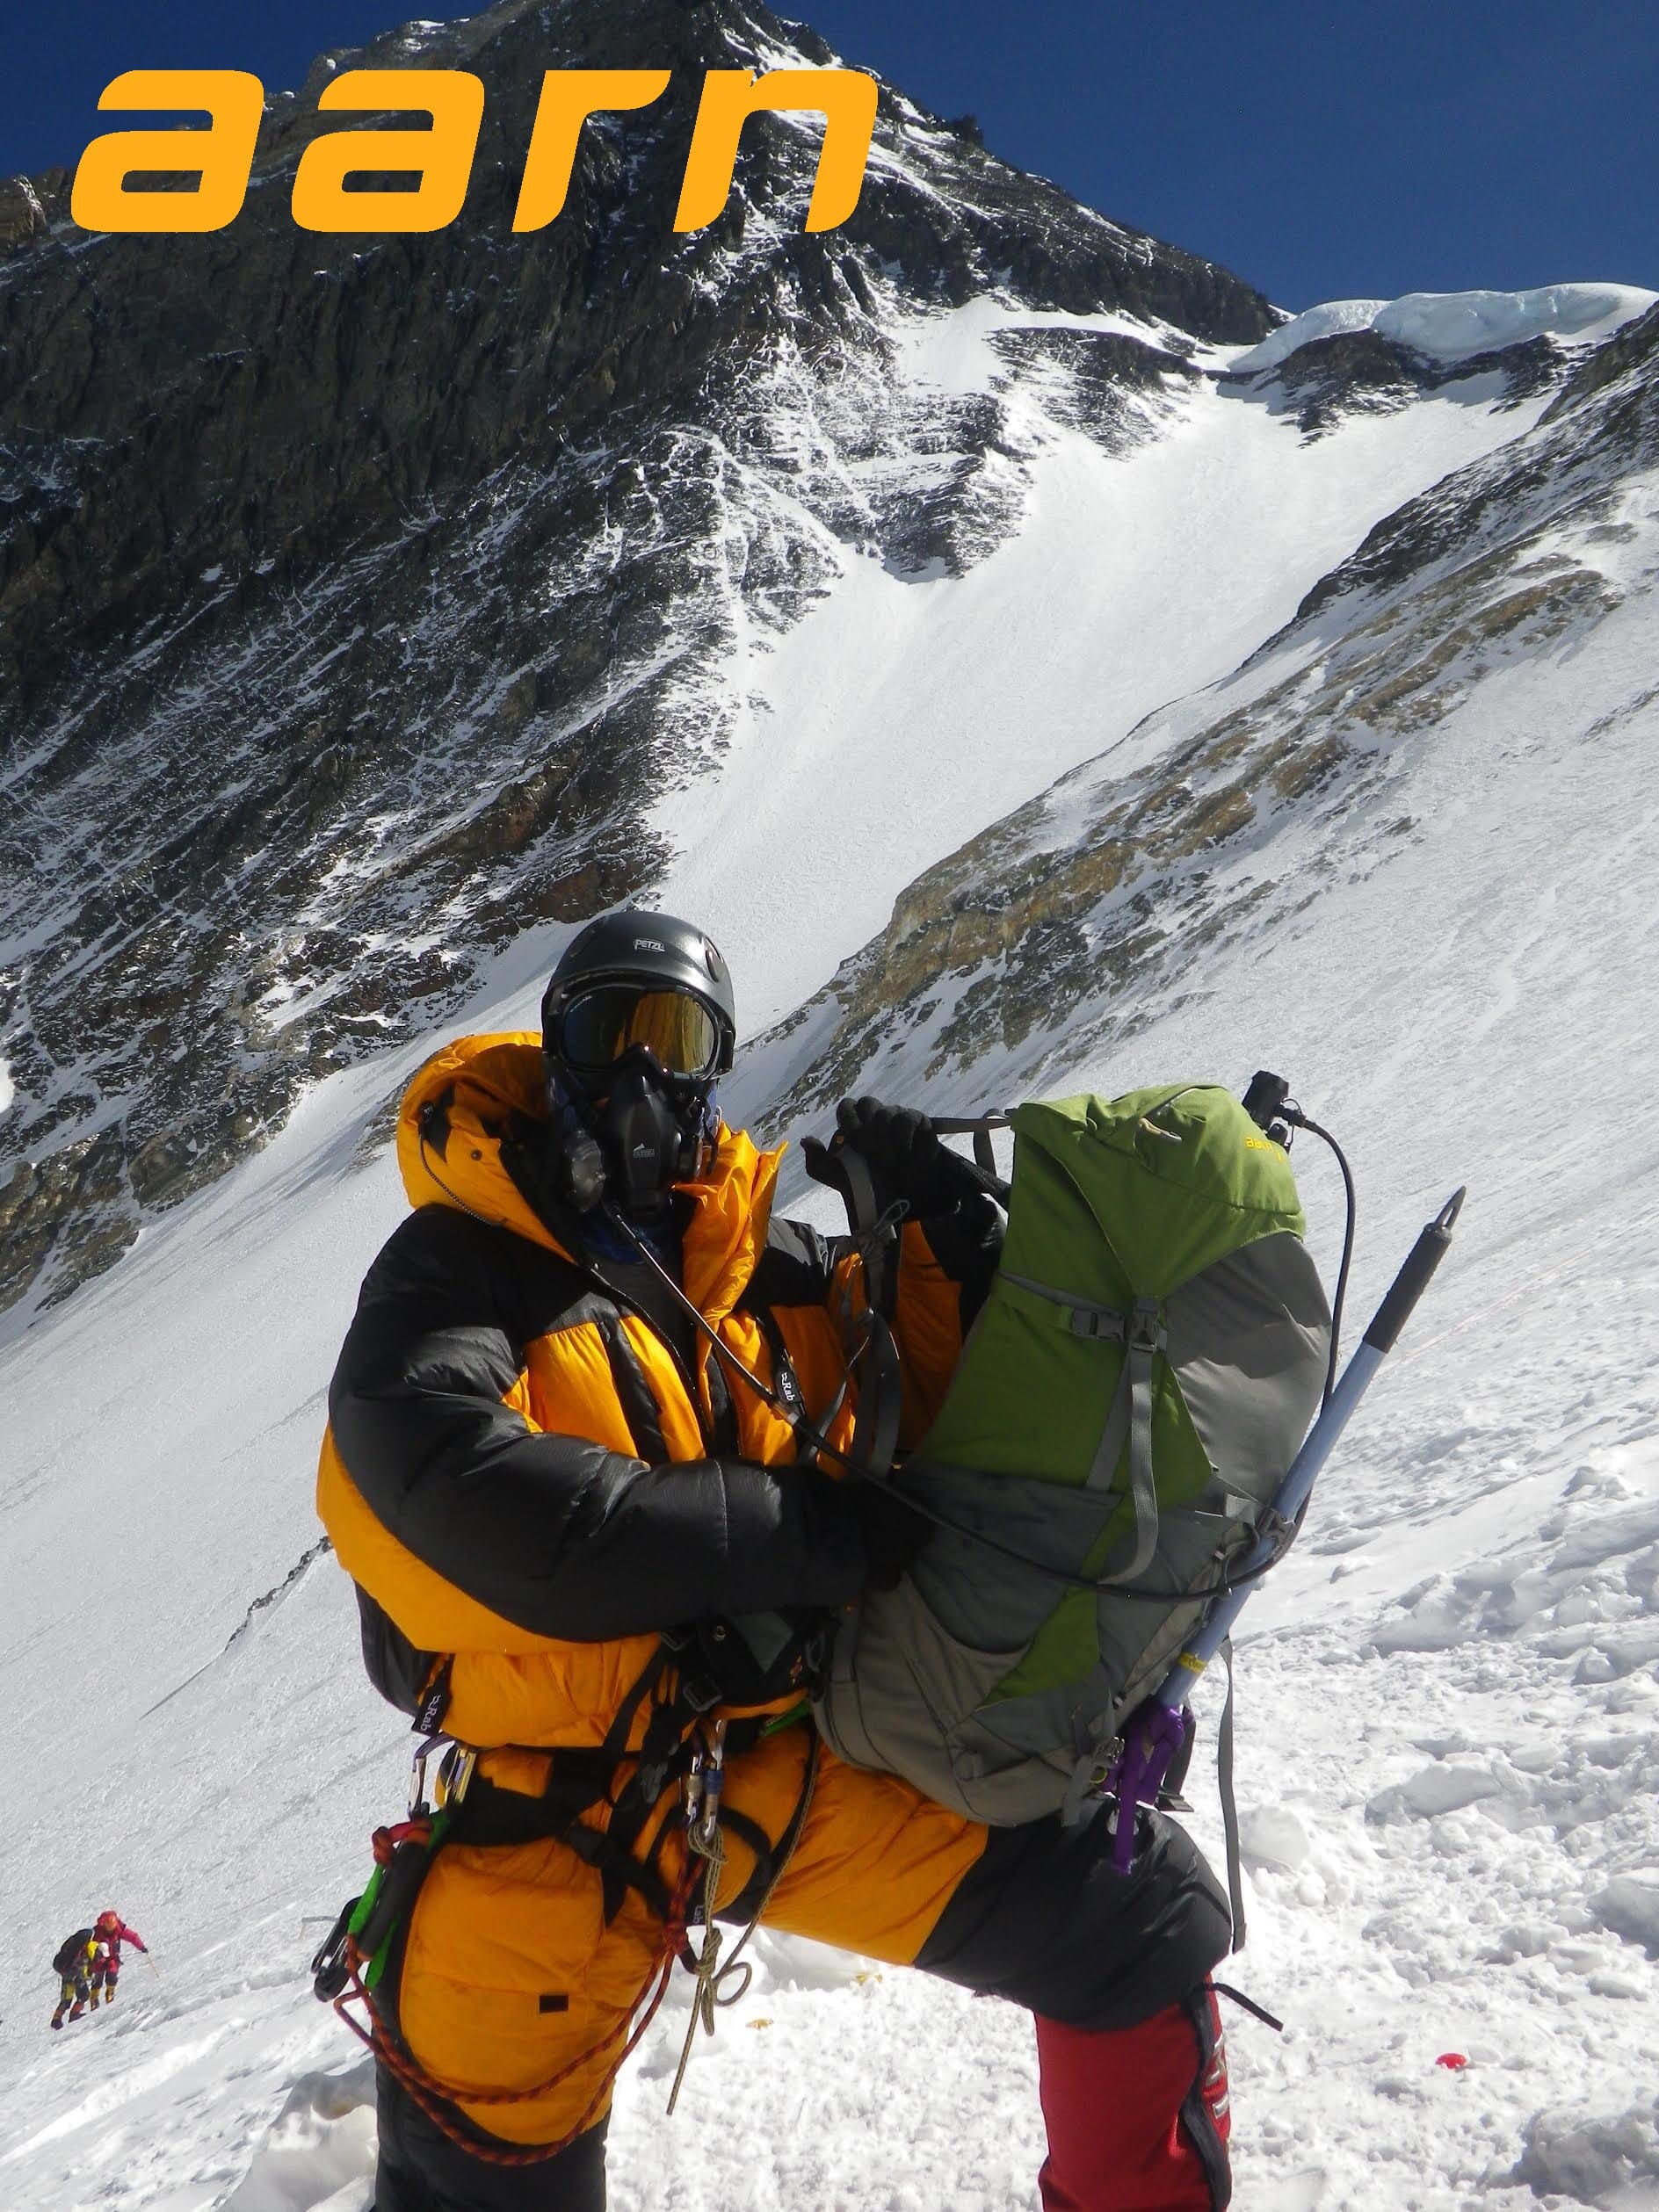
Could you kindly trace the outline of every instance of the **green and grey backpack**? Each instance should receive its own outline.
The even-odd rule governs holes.
[[[935,1422],[894,1480],[939,1523],[910,1572],[893,1591],[870,1592],[844,1624],[815,1717],[829,1746],[851,1763],[902,1775],[933,1798],[991,1825],[1013,1825],[1061,1810],[1073,1782],[1171,1665],[1233,1558],[1249,1545],[1318,1406],[1329,1363],[1330,1320],[1287,1157],[1224,1088],[1185,1085],[1023,1105],[1011,1114],[1015,1153],[1006,1238],[996,1274]]]

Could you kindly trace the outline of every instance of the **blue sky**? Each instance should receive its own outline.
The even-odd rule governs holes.
[[[1336,297],[1609,278],[1659,287],[1659,5],[1653,0],[817,0],[808,17],[851,61],[876,68],[931,107],[977,113],[992,151],[1054,178],[1104,212],[1227,264],[1292,309]],[[0,174],[72,161],[99,128],[97,94],[126,67],[233,66],[252,69],[273,90],[297,84],[316,50],[359,41],[410,12],[382,0],[170,1],[167,6],[72,0],[69,6],[12,11],[0,86]],[[429,16],[469,12],[429,1]]]

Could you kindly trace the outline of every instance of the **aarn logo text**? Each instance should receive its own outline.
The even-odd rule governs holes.
[[[336,130],[316,137],[304,150],[293,177],[291,213],[300,228],[317,233],[432,232],[454,221],[465,201],[485,105],[485,86],[475,74],[448,69],[363,69],[341,74],[320,93],[318,112],[424,113],[428,128]],[[72,220],[85,230],[110,233],[211,232],[233,223],[245,201],[264,107],[264,86],[251,73],[221,70],[132,70],[115,78],[100,95],[99,110],[206,112],[206,130],[151,129],[110,133],[88,144],[76,169],[71,199]],[[877,109],[877,83],[867,72],[827,69],[711,70],[706,75],[672,228],[687,233],[715,221],[728,201],[743,123],[756,112],[818,112],[826,127],[805,229],[828,231],[844,222],[858,205]],[[582,126],[591,114],[641,109],[658,100],[671,82],[670,69],[566,70],[545,72],[512,222],[514,232],[535,232],[554,220],[565,204]],[[352,175],[392,170],[414,174],[414,190],[347,190]],[[162,172],[198,177],[192,191],[135,189],[129,180]]]

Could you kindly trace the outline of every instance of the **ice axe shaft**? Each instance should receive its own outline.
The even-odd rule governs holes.
[[[1170,1760],[1184,1739],[1184,1710],[1196,1681],[1221,1650],[1257,1586],[1255,1574],[1272,1563],[1279,1548],[1279,1536],[1264,1532],[1234,1571],[1238,1585],[1216,1600],[1163,1680],[1127,1724],[1124,1749],[1101,1793],[1119,1800],[1112,1861],[1121,1873],[1129,1871],[1134,1844],[1134,1805],[1155,1801]],[[1467,1191],[1461,1186],[1421,1232],[1295,1457],[1273,1500],[1271,1529],[1279,1531],[1297,1519],[1318,1475],[1444,1257]]]

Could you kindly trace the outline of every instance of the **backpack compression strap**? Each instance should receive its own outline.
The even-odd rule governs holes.
[[[1119,1383],[1085,1480],[1086,1489],[1108,1489],[1127,1436],[1128,1441],[1128,1477],[1134,1513],[1134,1551],[1129,1564],[1119,1572],[1098,1578],[1101,1582],[1126,1584],[1138,1579],[1151,1564],[1159,1536],[1159,1508],[1152,1461],[1153,1364],[1168,1341],[1158,1300],[1140,1299],[1127,1313],[1087,1301],[1050,1285],[1004,1270],[1001,1278],[1022,1290],[1069,1310],[1070,1333],[1083,1338],[1121,1343],[1125,1351]]]

